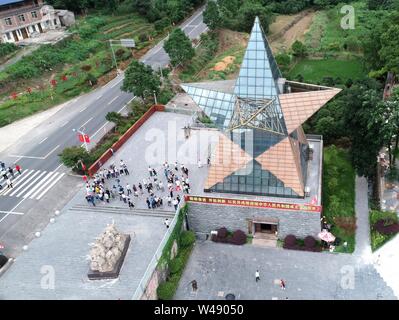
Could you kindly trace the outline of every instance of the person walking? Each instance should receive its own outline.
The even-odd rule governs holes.
[[[259,270],[256,270],[255,274],[255,278],[256,282],[260,281],[260,277]]]
[[[191,281],[191,283],[193,292],[196,292],[198,288],[198,285],[196,280],[195,280]]]
[[[202,168],[202,164],[200,159],[198,159],[198,168]]]
[[[164,221],[164,223],[167,229],[169,228],[170,223],[167,217]]]
[[[167,198],[167,205],[170,207],[172,204],[172,199],[169,195]]]
[[[140,193],[143,194],[143,187],[141,183],[139,183],[138,186],[140,190]]]
[[[127,195],[128,197],[131,193],[132,195],[132,190],[130,185],[129,184],[128,182],[126,185]]]
[[[284,289],[285,291],[286,287],[285,283],[283,279],[280,279],[280,286],[283,291]]]
[[[15,167],[15,168],[17,172],[21,175],[21,168],[17,163]]]
[[[147,202],[148,209],[151,209],[151,204],[149,199],[147,196],[146,200],[146,204]]]
[[[104,194],[104,198],[107,203],[109,203],[110,196],[109,193],[105,192]]]
[[[134,205],[130,198],[128,198],[127,202],[128,200],[128,205],[130,209],[134,208]]]
[[[8,171],[10,174],[13,179],[14,177],[14,175],[13,168],[9,167],[8,170]]]
[[[9,178],[8,178],[6,183],[7,185],[7,187],[8,189],[13,188],[13,184],[11,179]]]
[[[179,203],[177,199],[174,199],[172,203],[176,212],[177,208],[178,210],[178,205]]]
[[[148,170],[149,173],[151,178],[153,176],[153,172],[151,167],[149,165]]]

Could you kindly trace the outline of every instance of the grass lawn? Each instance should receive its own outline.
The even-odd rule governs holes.
[[[370,224],[370,231],[371,247],[373,252],[382,246],[387,242],[393,238],[397,234],[380,234],[378,231],[374,230],[373,225],[379,220],[383,219],[383,220],[387,219],[393,221],[398,222],[398,217],[396,213],[397,212],[386,212],[374,210],[372,210],[371,209],[369,218]]]
[[[364,71],[363,66],[361,61],[357,60],[335,60],[331,59],[315,60],[311,60],[307,59],[299,62],[288,72],[288,77],[291,79],[295,79],[298,75],[302,75],[304,78],[304,82],[314,83],[316,84],[321,82],[324,77],[331,77],[335,79],[339,77],[344,82],[349,78],[353,80],[361,78],[364,76]]]
[[[355,205],[355,171],[352,165],[347,151],[338,148],[333,145],[324,149],[323,170],[323,214],[326,218],[327,222],[332,225],[332,233],[341,239],[340,245],[336,247],[336,252],[346,252],[342,242],[348,242],[347,252],[353,252],[355,247],[355,232],[356,228]]]

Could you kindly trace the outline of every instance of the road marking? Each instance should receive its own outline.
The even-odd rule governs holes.
[[[22,184],[16,184],[17,187],[15,189],[15,187],[11,189],[7,189],[7,191],[2,194],[4,196],[11,192],[10,196],[15,194],[16,193],[28,183],[37,176],[40,172],[41,171],[36,171],[34,174],[27,179],[25,180],[21,180]],[[35,171],[31,171],[32,174]]]
[[[56,180],[53,181],[36,199],[39,200],[46,194],[46,192],[52,188],[65,174],[66,173],[63,173],[59,175]]]
[[[49,152],[43,159],[45,159],[52,153],[60,147],[60,145],[57,145],[54,149]]]
[[[22,159],[22,157],[20,157],[14,161],[13,164],[16,164],[18,161]]]
[[[1,219],[0,218],[0,223],[11,214],[12,214],[12,212],[26,199],[23,199],[12,209]]]
[[[62,167],[63,165],[64,164],[60,164],[54,171],[56,171]]]
[[[69,120],[67,121],[62,125],[59,127],[64,127],[65,125],[69,123]]]
[[[43,179],[26,193],[23,197],[26,198],[30,197],[32,195],[31,199],[33,199],[35,194],[40,192],[51,180],[49,182],[48,180],[54,173],[56,177],[59,174],[54,172],[49,172]]]
[[[41,142],[40,140],[39,145],[41,144],[49,138],[48,137],[44,138]]]
[[[93,117],[91,118],[85,122],[85,123],[80,126],[83,127],[93,119]]]
[[[118,96],[116,97],[108,103],[108,105],[112,104],[114,101],[118,99]]]
[[[120,80],[116,82],[116,83],[111,86],[111,88],[113,88],[119,84],[123,79],[120,79]]]
[[[127,102],[118,112],[119,113],[129,105],[129,103],[130,103],[137,97],[135,96]]]
[[[32,182],[31,182],[26,186],[24,190],[20,190],[22,191],[15,196],[19,197],[25,193],[27,189],[28,191],[34,184],[35,183],[46,174],[46,171],[41,172]],[[11,196],[16,193],[15,192],[12,194],[9,195]],[[40,172],[39,170],[38,172]]]
[[[96,98],[95,100],[99,100],[103,95],[102,94],[97,97]]]
[[[7,214],[22,215],[24,215],[24,213],[18,212],[4,211],[0,211],[0,213]]]
[[[87,109],[88,105],[86,106],[82,109],[78,112],[80,113]]]
[[[42,157],[30,156],[14,155],[8,155],[9,157],[13,157],[20,158],[17,160],[23,159],[21,158],[35,159],[44,160],[44,158]]]
[[[92,138],[98,134],[104,127],[110,123],[108,120],[104,125],[99,128],[91,137]]]
[[[25,171],[29,172],[27,174],[19,175],[15,178],[11,179],[13,183],[14,186],[16,184],[19,183],[25,179],[25,177],[29,176],[31,172],[28,170]],[[5,182],[5,181],[6,180],[2,181],[0,179],[1,183]],[[3,186],[4,189],[6,185],[6,183]],[[4,191],[9,189],[7,189],[3,190],[2,192],[6,192]],[[0,193],[1,194],[1,191]]]

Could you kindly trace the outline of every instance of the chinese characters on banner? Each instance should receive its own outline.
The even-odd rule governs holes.
[[[221,198],[217,198],[197,196],[185,196],[185,201],[190,202],[204,203],[211,204],[225,205],[240,206],[252,207],[270,209],[289,210],[296,211],[321,212],[322,208],[319,206],[306,204],[284,203],[271,202],[265,201],[247,200],[241,199]]]

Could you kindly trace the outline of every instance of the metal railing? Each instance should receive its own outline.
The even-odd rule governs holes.
[[[180,206],[179,202],[175,215],[158,247],[147,268],[135,292],[132,297],[132,300],[140,300],[144,293],[153,274],[155,270],[162,255],[164,249],[176,225],[179,216]]]

